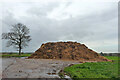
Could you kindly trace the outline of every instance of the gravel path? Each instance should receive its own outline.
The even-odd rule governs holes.
[[[61,69],[63,69],[71,64],[80,64],[79,62],[73,61],[67,61],[59,60],[43,59],[28,59],[12,58],[3,58],[2,61],[2,73],[3,71],[2,76],[4,78],[59,78],[58,73]]]

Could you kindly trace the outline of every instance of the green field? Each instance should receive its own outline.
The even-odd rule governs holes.
[[[87,62],[87,63],[72,65],[74,66],[67,67],[64,69],[64,73],[59,73],[59,74],[62,78],[64,75],[62,74],[66,74],[70,76],[73,80],[77,80],[79,78],[118,78],[118,57],[112,56],[107,56],[105,57],[114,61],[112,62],[104,62],[90,63]]]
[[[31,55],[30,53],[25,53],[20,55],[17,53],[14,53],[10,54],[4,54],[0,55],[0,57],[6,58],[9,57],[27,57]]]

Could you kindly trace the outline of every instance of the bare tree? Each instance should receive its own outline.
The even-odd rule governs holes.
[[[18,24],[12,25],[12,30],[11,28],[10,32],[6,33],[2,33],[2,39],[7,39],[8,40],[7,45],[7,47],[13,46],[15,48],[19,51],[19,56],[21,54],[21,50],[25,47],[28,46],[28,42],[32,39],[31,38],[29,34],[29,30],[26,26],[26,25],[19,23]]]

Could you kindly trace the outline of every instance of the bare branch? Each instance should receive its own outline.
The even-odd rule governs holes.
[[[29,30],[24,24],[18,23],[19,24],[12,25],[12,28],[10,32],[6,33],[2,33],[2,39],[7,39],[8,40],[7,45],[7,47],[13,46],[14,47],[20,50],[19,51],[21,51],[21,49],[22,49],[27,46],[29,45],[27,43],[31,41],[31,39],[30,35],[27,34],[29,34]]]

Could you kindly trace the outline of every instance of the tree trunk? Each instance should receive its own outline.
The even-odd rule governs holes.
[[[19,41],[20,39],[19,48],[19,55],[21,55],[21,35],[20,37]]]
[[[21,48],[19,48],[19,55],[21,55]]]

